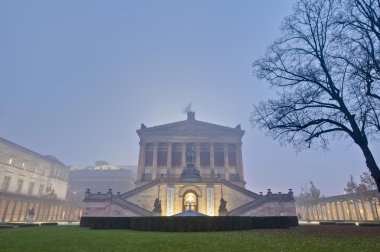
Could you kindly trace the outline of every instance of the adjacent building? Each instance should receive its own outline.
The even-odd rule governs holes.
[[[117,165],[111,164],[105,161],[96,161],[95,165],[85,166],[75,165],[71,166],[71,169],[69,177],[69,186],[67,196],[68,200],[71,200],[77,203],[82,203],[86,189],[91,188],[95,192],[102,192],[107,191],[111,186],[115,192],[124,192],[133,189],[135,185],[134,183],[136,178],[136,166]]]
[[[30,220],[43,222],[50,221],[66,221],[77,220],[80,214],[78,210],[75,206],[66,201],[66,197],[70,168],[53,156],[42,155],[0,137],[0,214],[1,222],[24,222]]]
[[[245,189],[245,185],[242,152],[242,138],[244,133],[239,124],[235,127],[228,127],[196,120],[194,112],[187,112],[187,120],[147,128],[143,123],[137,133],[140,139],[139,146],[140,146],[135,189],[122,193],[117,193],[114,189],[107,192],[87,191],[85,197],[85,206],[84,215],[91,216],[147,216],[151,215],[168,216],[179,214],[188,211],[192,211],[211,216],[226,215],[246,215],[257,216],[296,215],[295,204],[292,192],[274,194],[269,190],[266,195],[258,194]]]

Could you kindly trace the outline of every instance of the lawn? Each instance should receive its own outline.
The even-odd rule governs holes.
[[[321,226],[302,226],[290,229],[270,230],[257,230],[226,232],[174,233],[133,231],[127,230],[92,230],[75,226],[52,226],[48,227],[35,227],[4,229],[0,229],[0,251],[97,251],[190,251],[194,252],[203,251],[356,251],[380,251],[380,227],[369,227]]]

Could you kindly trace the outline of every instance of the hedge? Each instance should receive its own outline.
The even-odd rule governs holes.
[[[39,225],[44,226],[55,226],[59,224],[55,222],[48,222],[46,223],[42,223]]]
[[[283,228],[293,227],[298,225],[298,220],[296,216],[257,217],[239,216],[220,216],[216,217],[204,216],[172,216],[170,217],[82,217],[80,223],[80,227],[88,227],[92,229],[127,229],[143,231],[158,231],[181,232],[217,231],[241,230],[254,229]]]

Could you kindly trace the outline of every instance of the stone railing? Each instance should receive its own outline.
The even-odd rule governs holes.
[[[128,209],[142,216],[149,216],[153,213],[143,208],[125,200],[121,198],[122,195],[118,192],[115,196],[112,192],[112,188],[106,193],[101,193],[99,192],[95,194],[92,194],[88,188],[85,194],[84,202],[108,202],[116,204],[123,208]]]
[[[257,208],[266,203],[271,202],[285,202],[294,201],[294,198],[292,189],[289,189],[289,193],[283,194],[280,192],[277,194],[273,194],[269,188],[268,191],[266,195],[263,195],[260,191],[259,198],[256,199],[248,203],[230,211],[228,214],[231,215],[237,215],[253,209]]]
[[[90,192],[90,189],[87,189],[85,193],[85,196],[83,201],[104,201],[111,200],[113,197],[112,189],[109,189],[108,193],[100,193],[102,192],[94,193],[94,194]]]

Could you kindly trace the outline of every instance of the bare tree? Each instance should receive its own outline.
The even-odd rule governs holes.
[[[370,9],[374,7],[367,2],[378,4],[380,0],[301,0],[294,6],[294,13],[285,19],[282,26],[282,36],[269,47],[266,54],[253,63],[254,71],[258,78],[267,80],[275,88],[279,90],[278,98],[264,101],[255,106],[251,118],[251,124],[266,129],[274,138],[286,143],[292,143],[298,148],[308,147],[316,145],[325,149],[328,145],[328,140],[337,137],[346,137],[353,141],[361,150],[364,156],[368,167],[380,192],[380,170],[370,149],[369,141],[378,139],[380,131],[378,125],[380,110],[379,101],[376,96],[379,91],[376,69],[373,62],[379,59],[375,53],[368,63],[369,54],[365,56],[363,50],[369,45],[363,45],[362,49],[350,52],[360,41],[360,32],[354,27],[356,20],[366,20],[365,16],[359,11],[360,3],[366,2]],[[373,80],[370,85],[363,73],[369,71]],[[363,59],[367,59],[367,65],[361,68],[371,68],[371,70],[360,69]],[[353,12],[357,13],[357,19],[349,17]],[[376,14],[380,13],[375,9]]]

